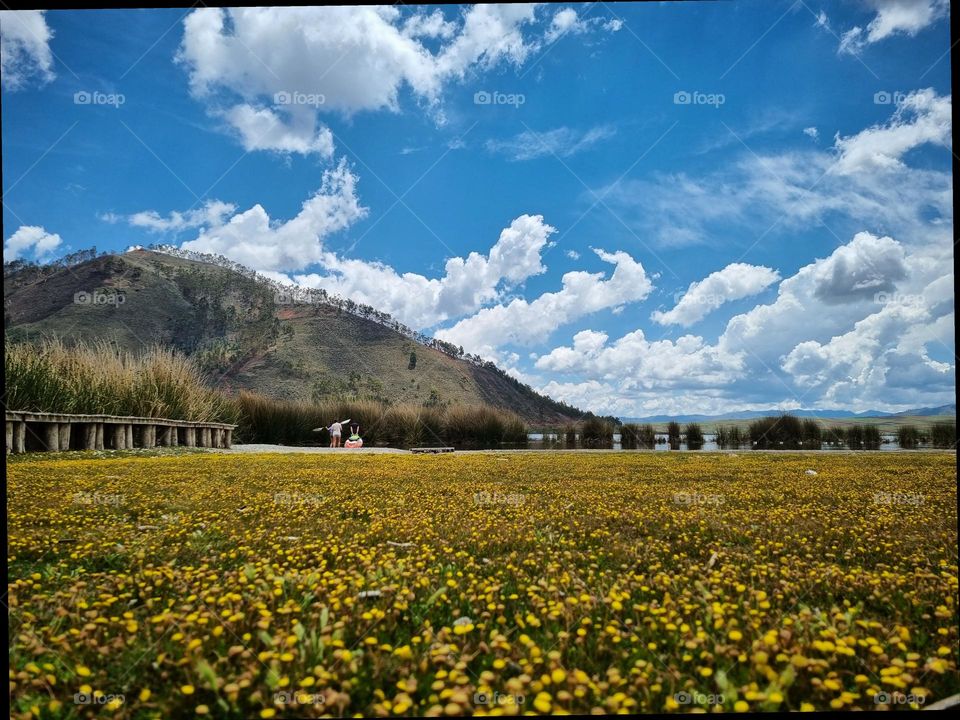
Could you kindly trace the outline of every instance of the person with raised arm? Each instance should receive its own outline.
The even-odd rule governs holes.
[[[335,448],[340,447],[340,443],[342,432],[342,426],[350,422],[350,418],[345,420],[338,421],[325,428],[314,428],[313,431],[317,432],[326,429],[330,435],[330,447]]]

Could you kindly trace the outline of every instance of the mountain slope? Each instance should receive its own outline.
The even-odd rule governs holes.
[[[380,398],[391,401],[481,403],[511,409],[533,423],[558,423],[579,417],[580,411],[542,396],[488,364],[480,364],[429,347],[387,325],[347,311],[353,303],[296,303],[277,296],[276,288],[249,271],[146,250],[134,250],[123,254],[92,257],[78,264],[46,267],[5,265],[4,292],[6,338],[17,341],[56,335],[66,341],[106,339],[132,351],[157,343],[175,347],[194,357],[215,384],[231,390],[248,389],[278,398],[299,399],[337,395]]]

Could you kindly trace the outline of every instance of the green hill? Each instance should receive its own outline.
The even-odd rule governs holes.
[[[578,418],[580,411],[539,394],[493,366],[409,330],[383,313],[320,293],[295,299],[274,284],[244,268],[221,259],[200,260],[140,249],[121,254],[96,256],[90,251],[47,267],[8,262],[4,269],[5,335],[15,342],[56,335],[65,341],[107,339],[131,351],[157,344],[174,347],[193,357],[215,385],[233,391],[247,388],[275,398],[306,399],[338,396],[432,403],[488,404],[515,411],[532,424],[555,424]]]

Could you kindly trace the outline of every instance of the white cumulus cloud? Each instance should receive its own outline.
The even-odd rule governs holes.
[[[678,324],[684,327],[691,326],[725,303],[754,295],[764,290],[780,278],[779,272],[770,268],[742,263],[733,263],[720,270],[712,273],[702,280],[692,283],[674,307],[666,312],[654,311],[650,318],[661,325]]]
[[[563,275],[560,290],[543,294],[531,301],[516,297],[508,303],[482,309],[472,316],[461,320],[451,327],[437,332],[437,337],[487,357],[496,357],[499,350],[507,344],[529,345],[545,341],[555,329],[597,311],[645,299],[654,288],[642,264],[623,251],[611,253],[598,249],[593,250],[600,259],[615,266],[609,278],[602,272],[571,271]]]
[[[324,172],[321,187],[315,194],[304,202],[299,213],[285,222],[274,222],[260,204],[226,219],[223,223],[201,230],[197,238],[183,243],[182,248],[199,252],[219,254],[258,270],[290,270],[301,269],[324,258],[323,238],[346,228],[365,216],[368,211],[361,204],[356,192],[357,179],[343,158],[337,166]]]
[[[556,229],[545,223],[541,215],[522,215],[512,221],[486,255],[472,251],[466,258],[452,257],[446,261],[444,275],[440,278],[429,278],[417,273],[399,273],[389,265],[357,259],[341,257],[331,252],[324,253],[319,262],[325,272],[296,275],[293,279],[297,284],[325,289],[385,311],[409,325],[421,328],[475,311],[484,304],[497,300],[503,291],[511,289],[528,278],[547,271],[541,262],[541,254]]]
[[[4,260],[14,260],[22,257],[31,252],[35,260],[46,260],[54,250],[60,246],[62,241],[58,234],[49,232],[40,226],[23,226],[19,227],[4,243]]]
[[[463,77],[471,69],[490,69],[502,63],[520,65],[539,44],[539,39],[524,36],[524,28],[536,19],[535,5],[476,5],[465,10],[456,22],[446,20],[442,12],[404,14],[395,6],[208,8],[195,10],[184,20],[184,36],[177,58],[188,71],[191,94],[207,103],[210,113],[225,120],[234,129],[247,149],[331,156],[333,142],[329,130],[317,119],[320,112],[336,112],[347,116],[360,111],[399,111],[401,90],[407,89],[425,107],[437,109],[443,84]],[[422,42],[423,37],[441,41],[440,47],[433,52]]]
[[[857,25],[842,34],[839,49],[839,53],[858,54],[867,46],[898,34],[913,36],[949,13],[949,0],[867,0],[876,14],[865,29]]]
[[[887,123],[865,129],[854,135],[846,138],[836,135],[835,149],[839,156],[834,170],[841,174],[849,174],[857,172],[898,170],[903,169],[902,156],[910,150],[928,143],[949,144],[951,137],[951,96],[938,96],[934,90],[929,88],[912,92],[898,100],[894,115]]]
[[[0,72],[3,88],[11,91],[25,88],[30,81],[35,79],[39,84],[46,84],[54,79],[53,60],[50,44],[53,34],[47,23],[43,10],[18,10],[14,11],[0,11]]]

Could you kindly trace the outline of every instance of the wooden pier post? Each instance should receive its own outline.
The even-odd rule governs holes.
[[[96,450],[97,428],[97,423],[86,423],[84,426],[84,448],[87,450]]]
[[[47,451],[55,452],[59,452],[59,425],[56,423],[49,422],[44,424],[44,443]]]
[[[70,449],[71,439],[72,423],[66,422],[68,423],[59,423],[59,447],[62,452]]]
[[[104,450],[104,433],[105,429],[103,424],[105,423],[99,422],[95,424],[96,429],[95,442],[95,450],[101,451]]]
[[[121,450],[125,449],[126,441],[126,430],[124,425],[118,423],[116,424],[111,424],[111,428],[113,444],[113,450]]]
[[[187,427],[184,434],[185,444],[188,447],[196,447],[196,429],[193,427]]]
[[[13,451],[13,438],[14,432],[13,428],[14,424],[12,421],[6,421],[6,428],[5,445],[7,454],[11,454]]]
[[[232,447],[232,434],[233,430],[228,428],[225,432],[226,436],[225,441],[225,447],[228,449]]]
[[[135,447],[134,443],[133,430],[133,424],[125,424],[125,443],[126,449],[131,449]]]
[[[26,436],[26,421],[15,421],[13,431],[14,431],[13,442],[13,452],[19,454],[25,452]]]

